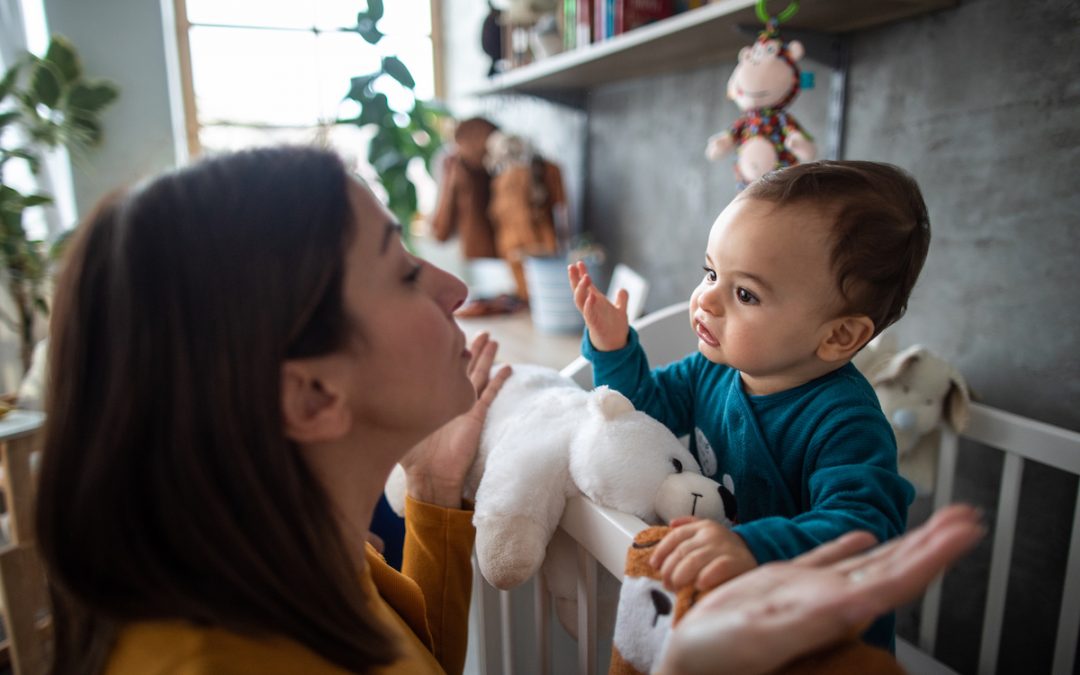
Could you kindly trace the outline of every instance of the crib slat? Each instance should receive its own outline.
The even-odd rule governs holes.
[[[1067,675],[1073,672],[1077,641],[1080,630],[1080,488],[1078,488],[1068,555],[1066,566],[1066,573],[1057,633],[1052,671],[1053,675]]]
[[[499,594],[501,629],[501,640],[502,648],[501,652],[502,668],[501,672],[510,675],[514,672],[513,643],[514,627],[511,592],[507,590],[500,590]]]
[[[1017,516],[1024,458],[1007,451],[1004,464],[992,549],[992,555],[981,641],[978,671],[980,675],[993,675],[996,671],[996,665],[1000,639]]]
[[[541,675],[550,675],[551,670],[549,621],[550,615],[550,594],[547,587],[544,574],[540,571],[534,578],[534,592],[535,626],[538,670]]]
[[[578,578],[577,583],[578,621],[578,675],[596,675],[597,652],[596,645],[598,636],[597,625],[597,560],[579,543],[577,549]]]
[[[946,427],[941,432],[936,481],[933,504],[935,512],[952,501],[958,455],[958,435],[950,428]],[[919,647],[928,654],[933,654],[935,648],[941,600],[943,577],[939,576],[932,582],[924,596],[921,606],[919,633]]]

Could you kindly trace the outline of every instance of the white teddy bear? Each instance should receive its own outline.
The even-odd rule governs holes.
[[[588,392],[550,368],[515,364],[513,373],[491,405],[475,462],[466,481],[466,497],[475,499],[476,553],[481,572],[491,585],[508,590],[528,580],[538,571],[569,496],[584,495],[598,504],[628,513],[655,524],[683,515],[695,515],[728,523],[725,513],[734,511],[734,497],[730,490],[703,476],[694,457],[667,428],[644,413],[635,410],[627,398],[604,386]],[[388,483],[386,493],[392,507],[400,512],[404,494],[403,475],[399,468]]]

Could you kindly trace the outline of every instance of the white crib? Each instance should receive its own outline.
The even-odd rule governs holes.
[[[635,517],[597,506],[583,498],[572,498],[559,525],[578,545],[578,622],[580,638],[576,644],[552,621],[549,597],[539,580],[510,592],[494,590],[475,574],[470,653],[466,671],[487,674],[572,672],[587,673],[606,672],[611,636],[597,626],[597,589],[605,574],[621,581],[626,552],[634,535],[647,525]],[[981,636],[978,675],[995,674],[1025,459],[1033,460],[1080,476],[1080,434],[978,404],[972,404],[970,424],[961,436],[1005,454],[995,522],[992,526],[992,553]],[[1080,624],[1080,489],[1077,493],[1052,665],[1053,675],[1072,674]],[[652,366],[665,364],[695,350],[696,340],[688,325],[686,303],[677,303],[634,322]],[[930,587],[922,600],[918,647],[898,638],[897,657],[911,675],[955,673],[933,658],[941,597],[941,579]],[[933,498],[935,508],[951,502],[960,440],[956,433],[942,433],[937,486]],[[587,389],[592,386],[591,365],[581,357],[562,371]]]

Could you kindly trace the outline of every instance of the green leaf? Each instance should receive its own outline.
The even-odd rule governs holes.
[[[68,95],[67,104],[71,108],[87,112],[98,112],[116,99],[118,95],[118,90],[113,84],[103,81],[96,81],[89,83],[78,82],[74,85]]]
[[[82,73],[81,63],[71,43],[65,38],[61,36],[53,36],[48,47],[44,60],[54,65],[57,73],[63,82],[69,84],[79,79]]]
[[[77,133],[77,142],[90,146],[95,146],[99,144],[103,137],[103,131],[100,123],[95,116],[74,112],[69,119],[72,129]]]
[[[372,20],[377,22],[384,16],[384,6],[382,0],[368,0],[367,5],[367,10],[364,14]]]
[[[29,208],[34,206],[50,204],[54,202],[50,196],[42,194],[36,194],[32,195],[24,196],[23,203],[25,208]]]
[[[368,74],[351,78],[349,92],[345,98],[355,100],[362,103],[372,98],[372,93],[369,88],[370,84],[383,74],[379,72]]]
[[[361,126],[368,124],[382,125],[384,120],[390,117],[391,113],[388,100],[385,94],[379,93],[368,101],[363,103],[359,124]]]
[[[356,31],[364,40],[373,45],[381,41],[384,35],[374,24],[371,20],[363,20],[358,22]]]
[[[385,72],[410,90],[415,88],[415,81],[410,72],[403,62],[395,56],[387,56],[382,59],[382,67]]]
[[[31,72],[30,91],[34,101],[53,109],[59,100],[61,92],[61,84],[57,74],[53,72],[53,67],[46,61],[37,59]]]
[[[23,61],[16,61],[5,73],[0,81],[0,101],[12,91],[21,69],[23,65]]]

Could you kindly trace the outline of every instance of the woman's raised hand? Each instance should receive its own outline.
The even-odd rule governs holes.
[[[755,674],[773,671],[796,658],[860,633],[878,616],[918,596],[935,577],[973,547],[986,534],[978,511],[968,505],[954,505],[940,510],[923,525],[901,537],[866,552],[875,543],[872,534],[853,532],[790,561],[765,564],[728,582],[702,597],[673,630],[661,673]]]
[[[620,289],[615,303],[610,302],[593,284],[588,274],[584,262],[579,261],[568,266],[568,276],[576,307],[584,318],[589,331],[589,338],[594,347],[601,351],[614,351],[625,347],[628,338],[629,321],[626,309],[628,297],[626,289]]]
[[[467,367],[467,373],[477,392],[477,399],[470,410],[447,423],[412,449],[400,462],[407,475],[407,494],[414,499],[443,507],[457,508],[461,506],[464,482],[476,454],[482,429],[491,403],[511,373],[510,366],[505,365],[492,376],[491,371],[499,344],[491,339],[487,333],[480,333],[474,339],[470,348],[471,357]]]

